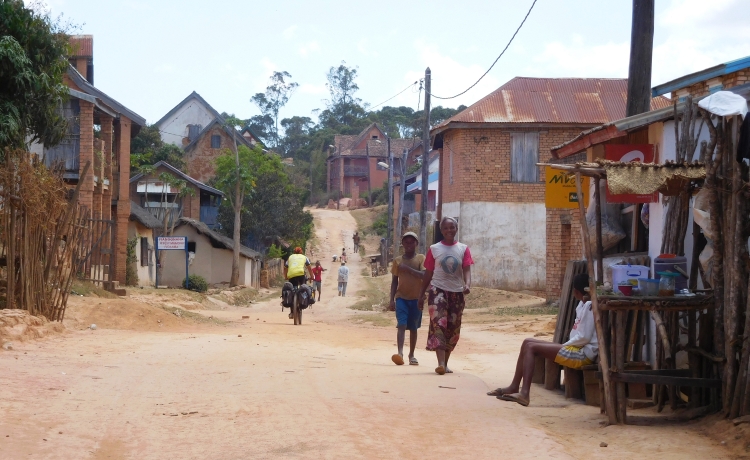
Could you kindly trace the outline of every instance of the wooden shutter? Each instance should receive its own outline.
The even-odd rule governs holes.
[[[528,133],[511,133],[511,181],[518,182],[537,182],[539,179],[537,163],[539,155],[539,135],[535,131]]]
[[[149,266],[149,245],[147,237],[140,237],[140,266]]]

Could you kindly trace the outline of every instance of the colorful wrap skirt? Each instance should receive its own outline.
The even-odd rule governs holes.
[[[459,339],[462,316],[465,305],[463,292],[448,292],[434,286],[430,286],[428,293],[428,310],[430,318],[427,345],[426,349],[430,351],[443,350],[450,352],[454,349]]]
[[[555,363],[559,364],[566,367],[574,369],[579,369],[584,366],[595,363],[587,357],[583,351],[582,347],[570,346],[563,346],[560,350],[555,358]]]

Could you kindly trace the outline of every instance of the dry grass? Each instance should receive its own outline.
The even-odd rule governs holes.
[[[362,314],[350,317],[350,321],[357,324],[371,324],[377,327],[394,327],[396,323],[395,318],[395,314],[391,312],[379,312],[375,313]]]
[[[260,296],[259,291],[253,288],[244,288],[239,290],[229,291],[222,291],[216,295],[212,296],[230,305],[237,306],[249,306],[252,301],[256,301]]]
[[[71,294],[89,297],[94,297],[115,299],[119,297],[115,294],[105,290],[88,281],[84,281],[74,280],[71,285]]]

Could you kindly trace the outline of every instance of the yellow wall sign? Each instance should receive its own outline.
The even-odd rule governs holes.
[[[554,169],[550,166],[546,166],[545,179],[546,177],[545,198],[545,202],[546,208],[578,208],[577,192],[575,179],[575,175],[562,170]],[[588,205],[589,186],[590,178],[582,176],[582,191],[584,199],[584,206]]]

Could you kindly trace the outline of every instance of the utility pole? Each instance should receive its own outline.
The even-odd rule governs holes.
[[[391,150],[391,140],[390,136],[386,135],[387,143],[388,167],[388,200],[388,213],[387,230],[386,243],[387,241],[386,250],[386,265],[388,262],[388,258],[387,249],[392,245],[392,232],[391,230],[393,226],[393,166],[394,168],[393,157]],[[394,257],[397,255],[394,251]]]
[[[402,225],[404,210],[405,182],[406,168],[406,164],[408,164],[408,149],[404,149],[399,163],[400,165],[399,171],[400,177],[399,202],[399,210],[397,219],[394,239],[393,243],[394,259],[398,253],[399,242],[402,235]]]
[[[367,174],[368,198],[368,207],[372,207],[371,186],[370,167],[369,144],[369,140],[366,140],[366,156],[367,164],[366,168]]]
[[[630,53],[626,116],[631,116],[650,111],[652,60],[654,25],[654,0],[633,0]]]
[[[428,246],[427,241],[427,209],[429,181],[429,164],[430,142],[430,111],[431,89],[431,71],[429,67],[425,71],[424,89],[425,87],[425,101],[424,106],[425,118],[422,137],[423,149],[421,175],[421,196],[420,219],[420,240],[419,244],[421,253],[425,253]]]

